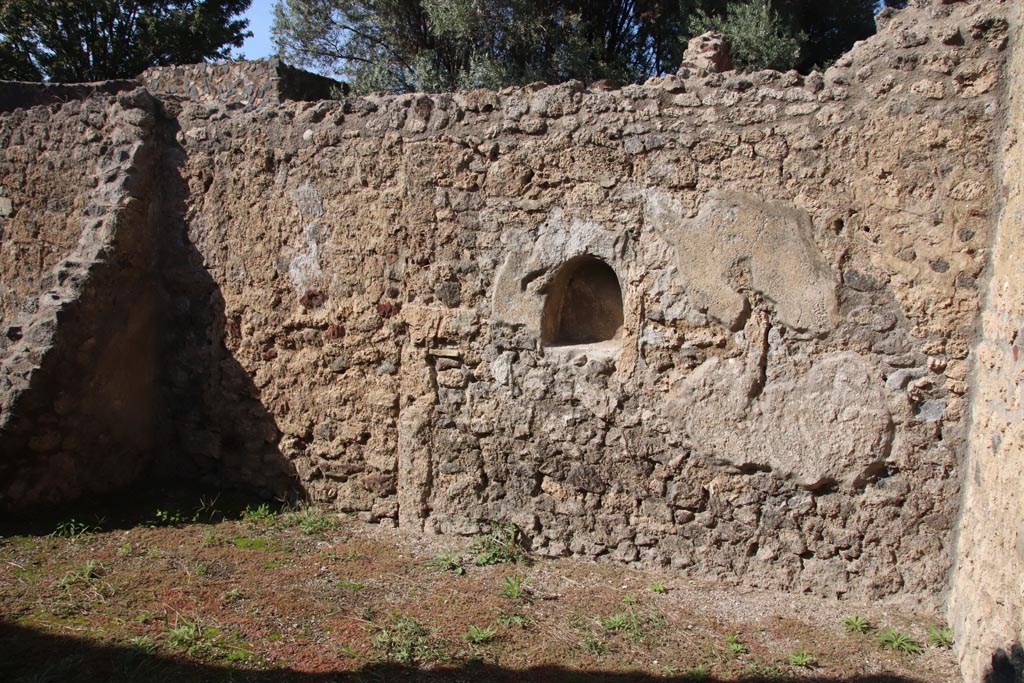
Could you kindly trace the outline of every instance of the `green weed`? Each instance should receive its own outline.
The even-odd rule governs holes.
[[[691,668],[685,672],[684,677],[686,680],[695,681],[703,681],[709,679],[710,672],[708,668],[702,665]]]
[[[50,536],[64,538],[70,541],[74,542],[86,534],[96,531],[96,528],[83,522],[78,521],[74,519],[70,519],[59,523]]]
[[[785,673],[777,664],[769,664],[758,662],[750,662],[744,666],[740,673],[740,678],[763,680],[768,679],[782,679],[786,677]]]
[[[923,649],[920,643],[907,634],[896,631],[894,628],[890,627],[883,630],[877,637],[877,642],[882,649],[887,649],[906,654],[918,655],[922,653]]]
[[[875,627],[862,615],[853,614],[844,618],[842,623],[845,630],[850,633],[865,634],[875,630]]]
[[[290,510],[282,514],[280,520],[282,525],[297,527],[305,533],[310,535],[314,535],[338,529],[341,523],[336,514],[332,512],[303,505],[294,510]]]
[[[152,655],[157,651],[157,643],[151,636],[136,636],[129,639],[129,644],[132,650],[133,651],[139,654]]]
[[[519,544],[520,531],[514,523],[501,524],[491,522],[488,533],[476,535],[469,551],[474,558],[474,563],[478,566],[494,565],[498,564],[520,562],[525,556]]]
[[[462,575],[466,572],[463,563],[464,559],[461,555],[449,552],[445,552],[435,557],[428,561],[427,566],[438,571],[450,571],[458,575]]]
[[[364,585],[359,583],[346,580],[341,580],[335,583],[335,587],[340,589],[347,590],[352,590],[356,591],[361,590],[365,587]]]
[[[513,613],[505,613],[503,612],[497,616],[497,621],[504,626],[520,628],[526,628],[528,624],[528,619],[521,614]]]
[[[402,664],[414,664],[435,661],[441,658],[442,654],[440,647],[434,642],[428,630],[411,616],[397,616],[376,627],[371,643],[380,660]]]
[[[526,584],[527,582],[526,577],[517,574],[512,576],[504,576],[501,591],[502,596],[511,600],[518,600],[524,597],[527,589]]]
[[[590,654],[599,656],[607,654],[611,651],[610,645],[606,642],[594,636],[587,635],[582,642],[583,649]]]
[[[667,594],[668,590],[663,582],[658,581],[651,584],[650,588],[654,593],[659,594]]]
[[[728,652],[733,656],[740,656],[749,652],[747,647],[740,639],[739,635],[734,634],[726,637],[725,640]]]
[[[490,627],[481,628],[474,625],[470,625],[467,631],[462,634],[463,640],[473,645],[478,645],[487,643],[494,639],[497,634],[497,630]]]
[[[935,647],[946,649],[951,648],[954,642],[952,629],[939,627],[928,627],[927,634],[929,644]]]
[[[262,503],[256,507],[248,506],[242,513],[242,521],[252,526],[261,526],[269,524],[274,521],[276,516],[267,503]]]
[[[789,664],[795,667],[812,668],[817,664],[816,658],[801,649],[800,651],[789,653],[787,657]]]
[[[601,619],[601,625],[606,631],[622,633],[630,642],[638,642],[650,640],[664,625],[664,618],[659,614],[652,611],[637,609],[635,600],[628,597],[623,600],[626,610]]]
[[[147,526],[154,527],[160,527],[179,526],[188,523],[190,520],[185,517],[180,511],[173,511],[158,509],[154,512],[153,520],[148,521]]]

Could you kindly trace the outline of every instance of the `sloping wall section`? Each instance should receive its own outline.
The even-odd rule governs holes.
[[[1024,34],[1017,15],[1006,110],[1008,126],[1002,142],[1002,204],[992,257],[991,275],[982,322],[982,337],[976,351],[971,432],[966,456],[963,510],[949,610],[960,647],[961,664],[966,681],[1013,682],[1024,680],[1024,458]]]

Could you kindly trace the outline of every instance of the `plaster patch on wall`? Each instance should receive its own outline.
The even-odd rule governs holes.
[[[751,376],[758,374],[756,358],[722,360],[714,357],[703,363],[681,383],[676,398],[669,400],[668,412],[680,421],[696,452],[714,461],[748,471],[769,469],[778,476],[792,479],[797,485],[813,490],[836,483],[847,489],[859,487],[881,470],[891,450],[894,427],[880,379],[875,379],[872,366],[855,353],[845,352],[823,357],[804,371],[795,367],[772,368],[773,380],[766,383],[762,392],[752,387]]]
[[[325,228],[318,224],[308,224],[303,231],[303,236],[291,246],[286,248],[283,255],[288,265],[288,275],[296,291],[301,294],[314,287],[317,282],[321,279],[323,274],[319,260],[321,252],[320,243],[326,239]]]
[[[686,210],[670,193],[656,189],[644,190],[646,201],[646,219],[660,237],[673,246],[684,291],[693,304],[732,331],[741,328],[750,303],[742,292],[744,286],[757,291],[774,304],[779,320],[791,329],[821,335],[833,330],[837,316],[836,283],[831,269],[813,240],[811,219],[804,211],[780,202],[766,202],[752,195],[739,192],[712,191],[708,194],[695,218],[686,218]]]

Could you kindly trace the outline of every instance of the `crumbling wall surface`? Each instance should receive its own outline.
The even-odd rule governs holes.
[[[982,323],[982,337],[976,351],[971,429],[964,475],[964,493],[959,531],[957,563],[948,611],[955,630],[965,681],[1019,681],[1024,679],[1024,523],[1024,319],[1024,113],[1024,35],[1018,10],[1014,30],[1012,69],[1006,102],[1008,125],[1002,144],[1002,204],[992,256],[991,276]]]
[[[185,102],[179,119],[188,194],[187,232],[223,297],[224,323],[210,338],[227,344],[281,433],[278,445],[313,499],[373,518],[437,531],[472,532],[486,519],[514,520],[540,554],[574,554],[687,568],[707,577],[829,595],[915,595],[934,605],[945,585],[965,438],[968,356],[979,308],[978,277],[985,265],[996,184],[991,169],[1008,24],[992,3],[955,3],[885,13],[886,30],[861,44],[823,76],[769,73],[668,77],[610,92],[571,83],[550,87],[268,105],[250,112]],[[624,291],[623,330],[614,339],[591,345],[544,347],[540,341],[544,304],[562,264],[584,254],[611,265]]]
[[[996,184],[991,171],[1007,36],[1002,3],[935,4],[882,15],[885,30],[857,47],[826,74],[683,74],[609,92],[572,83],[549,87],[270,105],[248,111],[186,102],[179,117],[189,237],[223,296],[224,322],[209,335],[224,341],[281,431],[278,444],[313,499],[374,519],[442,532],[470,533],[487,519],[515,521],[536,551],[669,565],[724,580],[833,595],[916,596],[935,607],[949,571],[965,429],[968,355],[979,309],[978,277],[985,267]],[[564,262],[586,254],[613,267],[623,291],[623,327],[617,338],[592,345],[545,348],[540,341],[544,303]]]
[[[138,89],[113,96],[97,94],[85,100],[22,109],[0,116],[0,183],[3,195],[0,204],[0,298],[3,336],[0,342],[0,509],[10,510],[72,499],[84,493],[110,490],[133,479],[145,463],[153,438],[155,343],[151,276],[153,235],[148,228],[155,150],[151,140],[157,104],[144,90]]]
[[[152,67],[139,75],[139,82],[155,95],[165,97],[180,97],[195,101],[210,101],[242,107],[287,100],[316,100],[332,98],[332,89],[344,87],[338,82],[329,78],[291,68],[277,59]]]

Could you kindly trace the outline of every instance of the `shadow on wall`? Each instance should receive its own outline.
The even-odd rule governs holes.
[[[510,682],[561,683],[568,680],[583,683],[681,683],[690,680],[684,676],[666,677],[645,674],[571,670],[549,665],[518,670],[477,662],[462,662],[443,669],[423,671],[411,667],[385,663],[373,664],[353,672],[305,673],[282,669],[267,671],[252,671],[200,663],[145,653],[141,650],[103,646],[72,638],[42,633],[0,621],[0,651],[19,655],[0,659],[0,680],[9,681],[50,680],[65,683],[121,682],[228,683],[356,683],[384,681],[421,681]],[[842,679],[827,678],[832,683],[918,683],[912,679],[885,675]],[[762,678],[753,677],[742,679],[751,683],[762,681],[780,683],[789,680],[805,683],[824,683],[826,679],[812,677],[788,678],[782,677]],[[706,678],[711,683],[717,679]]]
[[[991,670],[985,676],[984,683],[1021,683],[1024,679],[1024,648],[1018,643],[1014,643],[1007,649],[1000,649],[993,654]]]
[[[240,337],[239,325],[226,321],[224,298],[218,285],[205,266],[204,257],[190,239],[187,221],[189,188],[182,174],[188,155],[175,139],[180,129],[173,112],[165,110],[161,130],[164,153],[161,171],[162,200],[160,252],[158,258],[162,286],[160,296],[160,384],[165,406],[159,421],[158,450],[151,476],[154,482],[193,480],[204,486],[229,486],[249,491],[265,498],[290,499],[299,492],[294,468],[278,449],[281,433],[275,421],[265,407],[253,379],[228,348],[227,341]]]

